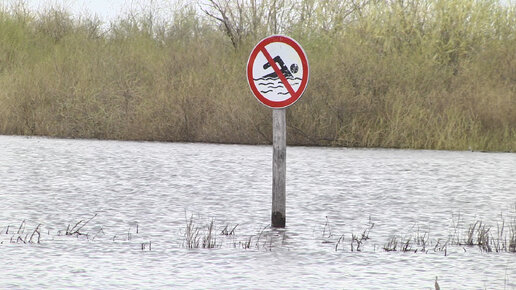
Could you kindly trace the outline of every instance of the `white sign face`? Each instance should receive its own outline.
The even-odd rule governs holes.
[[[248,62],[247,73],[248,81],[252,91],[259,101],[268,106],[274,108],[283,108],[291,105],[300,98],[306,87],[309,75],[308,62],[304,52],[297,42],[292,39],[285,36],[271,36],[259,42],[252,52]]]

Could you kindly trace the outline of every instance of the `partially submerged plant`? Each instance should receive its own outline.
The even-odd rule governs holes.
[[[326,220],[323,230],[322,234],[322,238],[326,241],[323,241],[323,243],[328,241],[332,236],[331,227],[328,217],[329,216],[325,216]]]
[[[367,226],[362,232],[363,233],[359,234],[351,233],[350,247],[350,251],[352,252],[356,251],[358,252],[363,250],[362,246],[365,241],[369,240],[369,236],[370,232],[374,227],[375,224],[371,221],[371,218],[369,218],[369,222]],[[340,245],[344,243],[345,239],[345,235],[341,235],[335,244],[335,251],[338,251]],[[329,242],[326,240],[322,242],[324,243]],[[332,236],[328,236],[328,238],[330,237]]]
[[[368,240],[369,238],[369,234],[371,230],[374,226],[374,223],[370,223],[370,226],[364,230],[360,236],[356,235],[352,233],[351,242],[351,250],[353,253],[354,249],[357,251],[361,251],[362,249],[361,250],[362,243]]]
[[[235,233],[235,231],[239,224],[237,224],[233,227],[230,230],[230,225],[228,224],[221,230],[221,234],[227,236],[234,235]]]
[[[199,248],[215,248],[220,246],[217,242],[214,232],[214,222],[213,218],[204,231],[203,232],[202,228],[194,224],[194,220],[193,215],[188,219],[186,221],[186,225],[184,235],[184,241],[183,243],[185,247],[190,249]]]
[[[70,227],[70,223],[67,227],[66,232],[65,230],[65,235],[69,236],[73,235],[77,236],[84,235],[86,236],[89,235],[80,231],[92,220],[98,215],[96,214],[95,213],[92,217],[85,221],[81,220],[78,222],[72,227]]]
[[[514,253],[516,253],[516,217],[512,224],[510,229],[508,251]]]
[[[393,251],[397,251],[398,247],[398,237],[396,236],[392,236],[387,243],[387,244],[384,245],[383,249],[388,252]]]
[[[193,217],[192,215],[188,221],[187,219],[186,226],[184,236],[185,240],[184,241],[184,245],[188,248],[199,248],[200,242],[199,232],[199,228],[194,226],[193,221]]]
[[[44,242],[46,237],[50,237],[50,240],[55,240],[55,236],[64,238],[77,237],[85,237],[86,240],[92,241],[106,235],[102,227],[98,228],[90,238],[90,233],[86,231],[86,227],[98,214],[94,214],[93,216],[85,220],[81,220],[75,223],[68,224],[65,230],[58,230],[53,234],[50,229],[45,227],[40,223],[34,223],[24,220],[17,226],[9,225],[0,231],[0,236],[8,236],[7,238],[9,243],[28,244],[40,244]],[[119,236],[128,238],[123,240],[130,241],[133,237],[133,233],[129,232]],[[150,242],[144,246],[150,250]],[[112,240],[114,242],[119,235],[115,235]],[[0,244],[4,244],[4,241],[0,241]],[[138,227],[136,230],[136,234],[138,234]],[[31,224],[35,224],[32,229]]]
[[[212,219],[206,224],[198,225],[195,220],[193,214],[189,218],[185,218],[186,223],[183,235],[182,247],[190,249],[204,248],[206,249],[219,248],[225,245],[227,245],[233,248],[252,249],[257,249],[272,250],[278,243],[283,244],[285,240],[285,231],[271,229],[269,225],[262,227],[256,234],[250,235],[246,235],[240,239],[236,234],[236,230],[238,224],[231,226],[227,224],[220,230],[216,230],[217,227],[214,219]]]
[[[10,241],[10,243],[39,244],[40,244],[41,234],[40,230],[42,224],[38,224],[34,229],[34,230],[26,232],[26,222],[24,219],[18,228],[18,230],[11,236]],[[10,226],[7,226],[7,228],[5,234],[8,235],[9,233]]]

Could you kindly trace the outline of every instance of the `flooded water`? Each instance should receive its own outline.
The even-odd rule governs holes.
[[[479,220],[489,227],[490,237],[510,237],[510,224],[516,220],[516,154],[465,152],[290,147],[287,151],[287,228],[283,230],[270,229],[272,147],[254,146],[70,140],[0,136],[0,256],[3,262],[0,271],[0,288],[209,288],[252,289],[289,288],[365,289],[433,289],[436,276],[442,289],[516,289],[516,253],[507,252],[507,240],[498,241],[503,250],[487,252],[476,246],[458,245],[467,238],[468,226]],[[214,222],[212,237],[215,249],[187,248],[185,237],[189,220],[201,239],[206,237],[209,223]],[[411,240],[404,252],[400,243],[394,251],[394,242]]]

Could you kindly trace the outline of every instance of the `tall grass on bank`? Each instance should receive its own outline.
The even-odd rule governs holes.
[[[282,0],[261,2],[256,6],[253,1],[222,1],[200,1],[200,6],[186,5],[176,10],[171,21],[158,21],[152,13],[134,14],[111,23],[106,30],[96,18],[74,18],[64,9],[56,8],[40,13],[29,12],[21,5],[0,8],[0,134],[41,135],[58,137],[261,144],[271,141],[271,111],[259,104],[251,94],[245,76],[245,67],[250,50],[259,39],[271,33],[286,33],[297,39],[307,51],[311,67],[311,79],[304,97],[287,111],[289,144],[440,149],[514,151],[516,147],[516,9],[493,0],[339,1]]]

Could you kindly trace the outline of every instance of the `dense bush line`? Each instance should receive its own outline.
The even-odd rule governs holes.
[[[0,133],[83,138],[240,143],[253,144],[269,143],[271,139],[271,111],[258,103],[249,90],[245,76],[245,66],[251,49],[258,40],[272,33],[287,34],[297,39],[307,51],[311,68],[311,80],[303,98],[287,111],[288,144],[505,151],[516,149],[516,9],[493,0],[342,1],[331,0],[319,1],[313,0],[207,1],[177,7],[172,20],[159,20],[151,10],[127,16],[105,26],[93,17],[73,18],[66,10],[57,8],[38,13],[28,11],[21,5],[0,8]]]

